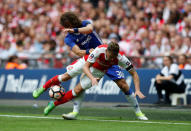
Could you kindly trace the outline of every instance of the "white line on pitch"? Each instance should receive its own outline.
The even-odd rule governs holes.
[[[124,122],[133,123],[140,123],[155,124],[160,124],[175,125],[190,125],[191,127],[191,123],[181,123],[165,122],[161,122],[145,121],[136,121],[120,120],[107,120],[91,119],[77,119],[79,120],[88,121],[86,120],[90,121],[94,121],[109,122],[121,122],[126,123]],[[57,119],[61,120],[64,118],[56,117],[45,117],[41,116],[43,117],[39,116],[30,116],[14,115],[0,115],[0,117],[7,117],[22,118],[30,118],[45,119]]]

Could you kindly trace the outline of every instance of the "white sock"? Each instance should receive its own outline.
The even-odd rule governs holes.
[[[58,78],[59,82],[62,82],[62,75],[58,75]]]
[[[81,104],[85,95],[85,91],[84,91],[82,92],[81,93],[81,94],[75,98],[73,100],[73,112],[78,112],[78,114],[81,106]]]
[[[77,96],[77,95],[74,90],[73,88],[72,90],[72,94],[73,96]]]
[[[131,95],[126,95],[126,98],[127,100],[134,108],[135,113],[140,113],[141,111],[137,100],[133,92]]]

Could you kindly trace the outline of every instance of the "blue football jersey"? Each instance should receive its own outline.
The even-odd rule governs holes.
[[[104,43],[102,41],[96,32],[94,30],[93,32],[89,34],[73,33],[68,33],[65,38],[64,41],[69,47],[70,45],[71,50],[73,47],[73,46],[78,45],[80,49],[85,50],[93,48],[95,48],[100,45]],[[90,25],[90,22],[86,20],[85,20],[83,21],[82,22],[82,27],[84,27],[88,25],[89,23]]]

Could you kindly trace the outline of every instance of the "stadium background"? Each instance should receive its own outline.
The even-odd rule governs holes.
[[[175,2],[171,0],[101,0],[97,1],[93,0],[18,0],[13,1],[9,0],[2,0],[0,4],[0,33],[0,60],[1,68],[7,68],[7,66],[11,61],[12,56],[16,55],[15,62],[19,65],[18,69],[38,69],[40,70],[57,68],[61,70],[57,74],[63,73],[64,67],[73,61],[78,58],[75,54],[71,52],[69,48],[63,41],[65,35],[62,31],[59,21],[60,16],[63,12],[72,11],[76,13],[82,20],[90,20],[94,25],[95,29],[102,39],[104,43],[108,43],[110,41],[115,41],[119,43],[121,51],[132,60],[132,62],[136,68],[143,68],[148,70],[148,84],[145,83],[141,85],[144,91],[151,86],[150,85],[151,79],[155,77],[156,73],[151,75],[149,69],[160,69],[162,66],[162,56],[166,55],[170,55],[174,57],[174,61],[183,69],[179,60],[178,57],[183,54],[189,58],[184,60],[187,65],[191,65],[190,54],[191,56],[191,12],[191,0],[179,0]],[[10,70],[5,71],[1,69],[1,80],[3,80],[3,72],[9,75]],[[33,74],[29,77],[26,72],[24,79],[34,78]],[[14,70],[13,74],[16,80],[20,78]],[[6,84],[2,82],[1,89],[5,88]],[[43,75],[52,76],[52,74],[46,73]],[[187,76],[187,81],[189,81],[190,75]],[[189,91],[189,85],[188,83],[187,94]],[[36,79],[40,79],[38,76]]]
[[[71,52],[64,42],[63,40],[65,35],[62,31],[59,22],[60,15],[64,12],[71,11],[75,12],[82,20],[89,20],[93,22],[96,31],[100,36],[105,44],[111,41],[116,41],[119,43],[121,51],[126,55],[132,59],[132,61],[137,68],[162,68],[162,60],[161,56],[166,55],[170,55],[175,57],[174,61],[178,62],[177,57],[181,54],[185,54],[190,57],[191,51],[190,45],[191,29],[191,13],[190,15],[191,7],[191,0],[180,0],[176,1],[170,0],[98,0],[100,1],[92,0],[13,0],[1,0],[0,7],[0,33],[1,31],[0,40],[0,62],[1,68],[4,68],[11,55],[17,55],[19,58],[19,63],[25,65],[25,67],[32,69],[36,68],[40,69],[55,68],[63,68],[74,60],[77,56]],[[191,61],[189,58],[186,62],[190,65]]]
[[[63,12],[72,11],[76,13],[82,20],[90,20],[94,25],[95,29],[106,44],[110,41],[114,41],[118,42],[121,50],[125,55],[129,57],[137,69],[141,79],[141,88],[146,96],[145,100],[138,100],[142,104],[146,103],[153,104],[157,99],[156,92],[152,84],[154,78],[162,66],[162,58],[165,54],[173,56],[174,60],[177,64],[182,64],[177,60],[181,53],[189,57],[185,61],[189,66],[191,63],[191,0],[102,0],[16,0],[0,0],[0,89],[0,101],[1,105],[0,114],[13,112],[17,114],[21,112],[30,113],[37,114],[31,106],[24,111],[25,107],[21,107],[17,105],[33,105],[35,108],[38,100],[28,102],[23,100],[32,100],[32,90],[42,85],[46,80],[55,75],[65,72],[65,67],[79,57],[73,54],[63,41],[65,34],[63,33],[59,24],[59,17]],[[167,108],[157,107],[152,110],[153,114],[149,114],[150,110],[146,112],[151,119],[156,120],[166,120],[189,121],[190,111],[185,109],[189,109],[191,104],[190,87],[191,77],[190,70],[183,70],[186,77],[187,88],[186,92],[189,106],[185,107],[181,106],[181,110],[175,113],[171,109]],[[108,78],[104,77],[105,84],[98,91],[93,89],[87,92],[86,102],[113,102],[125,103],[124,97]],[[10,70],[4,69],[9,62],[12,56],[17,56],[16,61],[20,65],[22,70]],[[72,84],[80,79],[75,77],[72,81],[66,83],[66,89],[73,86]],[[132,78],[125,74],[128,82],[133,89]],[[102,113],[109,117],[115,115],[106,110]],[[48,94],[44,94],[39,100],[49,100]],[[82,110],[82,115],[91,115],[92,112],[88,113]],[[102,116],[99,110],[95,109],[95,114]],[[16,105],[14,112],[8,107]],[[163,108],[159,114],[156,110],[156,108]],[[42,113],[41,108],[36,112]],[[19,100],[18,104],[13,100]],[[163,112],[163,110],[169,110],[169,112]],[[107,89],[112,86],[112,90]],[[113,111],[119,116],[118,112]],[[184,115],[182,111],[186,112]],[[161,128],[154,128],[156,130]],[[161,116],[160,119],[157,115]],[[61,112],[59,109],[57,112]],[[127,119],[123,117],[121,119]],[[7,106],[2,106],[4,104]],[[7,124],[5,120],[5,125]]]

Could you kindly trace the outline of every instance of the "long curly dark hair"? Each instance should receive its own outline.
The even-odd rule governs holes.
[[[67,12],[63,14],[62,13],[60,20],[60,24],[65,28],[78,28],[82,26],[82,24],[81,20],[76,16],[77,15],[72,12]]]

